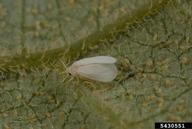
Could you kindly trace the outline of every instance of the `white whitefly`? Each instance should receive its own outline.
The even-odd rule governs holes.
[[[86,78],[97,81],[104,82],[109,82],[113,80],[117,75],[118,71],[115,65],[116,59],[112,57],[108,56],[97,56],[95,57],[85,58],[75,62],[66,70],[74,76],[78,76]]]

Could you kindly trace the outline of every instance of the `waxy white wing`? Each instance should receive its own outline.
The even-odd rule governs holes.
[[[78,75],[86,78],[98,81],[105,82],[109,82],[113,80],[117,75],[117,71],[118,73],[116,66],[113,64],[90,64],[88,65],[83,65],[79,67],[77,71]]]
[[[116,61],[116,59],[112,57],[108,56],[97,56],[95,57],[85,58],[78,61],[74,62],[74,65],[80,65],[95,64],[114,64]]]

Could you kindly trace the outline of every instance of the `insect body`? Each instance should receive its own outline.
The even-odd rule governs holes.
[[[115,65],[116,59],[112,57],[108,56],[97,56],[95,57],[85,58],[75,62],[67,69],[68,72],[74,76],[78,76],[102,82],[109,82],[113,80],[117,75],[117,69]]]

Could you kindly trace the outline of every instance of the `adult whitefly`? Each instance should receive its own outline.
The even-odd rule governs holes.
[[[97,56],[95,57],[85,58],[75,62],[66,70],[74,76],[77,76],[86,78],[97,81],[104,82],[109,82],[113,80],[117,75],[118,71],[115,65],[116,59],[112,57],[108,56]]]

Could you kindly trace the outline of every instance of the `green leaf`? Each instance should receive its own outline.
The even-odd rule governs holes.
[[[192,121],[192,102],[191,98],[192,86],[192,50],[191,39],[192,1],[186,0],[174,0],[170,1],[164,0],[146,0],[142,1],[138,0],[105,1],[79,1],[71,0],[65,1],[57,0],[53,1],[49,0],[18,0],[14,2],[10,0],[1,0],[0,3],[0,56],[0,122],[0,128],[5,129],[20,129],[22,128],[31,129],[127,129],[154,128],[154,122],[163,121]],[[110,55],[116,57],[118,61],[117,64],[119,72],[118,76],[113,82],[104,84],[99,82],[86,81],[68,76],[65,72],[65,65],[83,57],[97,56],[98,55]]]

